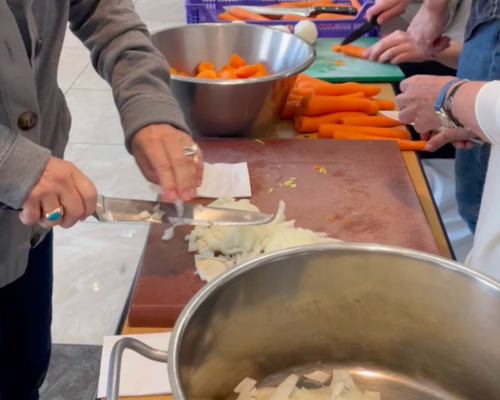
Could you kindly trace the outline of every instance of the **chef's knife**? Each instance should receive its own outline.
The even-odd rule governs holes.
[[[342,42],[341,45],[347,45],[360,38],[373,29],[378,27],[379,25],[377,21],[380,14],[374,16],[368,21],[360,27],[347,36]]]
[[[314,15],[323,14],[323,13],[328,14],[356,15],[358,10],[353,7],[323,6],[311,7],[275,7],[253,6],[224,6],[225,11],[229,11],[233,8],[239,8],[260,15],[274,16],[293,15],[307,17]]]
[[[134,200],[106,197],[102,195],[98,195],[97,206],[93,215],[99,222],[158,223],[177,225],[211,225],[234,226],[248,226],[263,225],[272,221],[275,216],[261,213],[212,207],[206,207],[199,205],[184,204],[180,207],[174,203],[140,200]],[[0,210],[11,210],[13,209],[0,203]]]

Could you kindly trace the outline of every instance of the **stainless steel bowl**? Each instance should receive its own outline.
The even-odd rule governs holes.
[[[275,385],[291,371],[301,373],[320,368],[348,367],[362,390],[381,391],[383,400],[500,400],[500,284],[449,260],[415,251],[374,245],[341,244],[298,248],[267,255],[233,269],[204,287],[191,301],[180,316],[171,338],[168,357],[168,373],[175,400],[212,399],[231,399],[233,388],[246,376]]]
[[[161,31],[153,35],[153,42],[174,69],[194,75],[198,64],[203,61],[212,61],[218,69],[227,64],[230,56],[235,52],[246,59],[248,63],[263,63],[268,70],[269,76],[244,80],[204,80],[173,75],[171,82],[172,93],[179,103],[195,136],[214,137],[234,137],[267,136],[271,134],[296,78],[297,74],[305,70],[313,63],[315,56],[314,48],[305,41],[293,35],[274,29],[247,24],[196,24],[182,26]]]

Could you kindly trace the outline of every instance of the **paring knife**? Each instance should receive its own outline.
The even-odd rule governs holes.
[[[136,200],[106,197],[102,195],[98,195],[97,206],[93,215],[99,222],[114,222],[171,224],[176,226],[185,225],[208,225],[231,226],[251,226],[267,224],[273,220],[275,216],[262,213],[244,211],[212,207],[206,207],[199,205],[184,204],[180,207],[174,203],[142,200]],[[13,209],[0,203],[0,210],[13,210]]]
[[[342,41],[341,46],[349,44],[365,35],[367,33],[371,30],[378,27],[379,25],[377,21],[380,14],[374,16],[368,21],[350,34]]]
[[[358,10],[353,7],[323,6],[311,7],[274,7],[252,6],[223,6],[224,10],[229,11],[233,8],[239,8],[256,14],[263,15],[274,16],[293,15],[305,17],[320,14],[331,14],[356,15]]]

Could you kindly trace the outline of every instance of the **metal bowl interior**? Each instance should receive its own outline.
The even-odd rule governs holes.
[[[291,371],[307,372],[320,368],[346,367],[352,370],[355,379],[362,389],[380,391],[384,400],[456,400],[473,399],[492,400],[500,398],[500,286],[497,282],[467,269],[454,262],[417,252],[381,246],[333,244],[295,249],[272,254],[240,266],[220,277],[202,289],[188,305],[176,324],[169,348],[169,375],[175,399],[230,399],[235,386],[247,376],[264,382],[264,386],[277,383]]]
[[[246,59],[249,64],[262,63],[266,66],[269,76],[242,80],[210,80],[189,78],[176,75],[172,76],[171,88],[174,96],[178,101],[195,136],[221,137],[228,136],[266,136],[271,133],[298,74],[308,68],[314,62],[315,52],[311,45],[296,36],[274,29],[247,24],[194,24],[169,29],[153,34],[153,43],[165,57],[171,67],[194,76],[199,63],[203,61],[213,62],[217,71],[227,64],[231,55],[235,53]]]

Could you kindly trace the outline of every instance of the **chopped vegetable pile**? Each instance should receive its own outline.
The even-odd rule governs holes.
[[[358,387],[354,381],[348,370],[334,369],[332,374],[318,370],[312,373],[304,375],[304,379],[323,386],[316,389],[307,389],[304,387],[298,388],[297,385],[300,379],[298,375],[292,374],[285,379],[281,384],[276,387],[256,388],[257,381],[250,378],[245,378],[233,391],[238,394],[237,400],[381,400],[381,394],[378,392],[374,392],[366,390],[363,393]]]
[[[233,227],[213,226],[197,226],[187,238],[189,252],[199,252],[195,257],[195,265],[201,279],[208,282],[225,271],[240,263],[270,252],[293,247],[312,244],[338,242],[322,233],[316,233],[310,230],[295,227],[295,221],[285,221],[285,203],[281,200],[275,218],[270,224],[258,226],[237,226]],[[252,212],[259,212],[259,209],[246,200],[237,201],[231,198],[224,198],[213,202],[211,206],[231,209],[244,210]]]
[[[221,79],[225,80],[244,79],[262,77],[267,75],[267,71],[264,65],[260,63],[248,65],[246,60],[234,53],[230,58],[228,64],[224,65],[219,71],[216,70],[214,64],[208,61],[199,62],[196,72],[192,77],[203,79]],[[188,77],[191,76],[184,72],[180,72],[170,66],[170,74]]]

